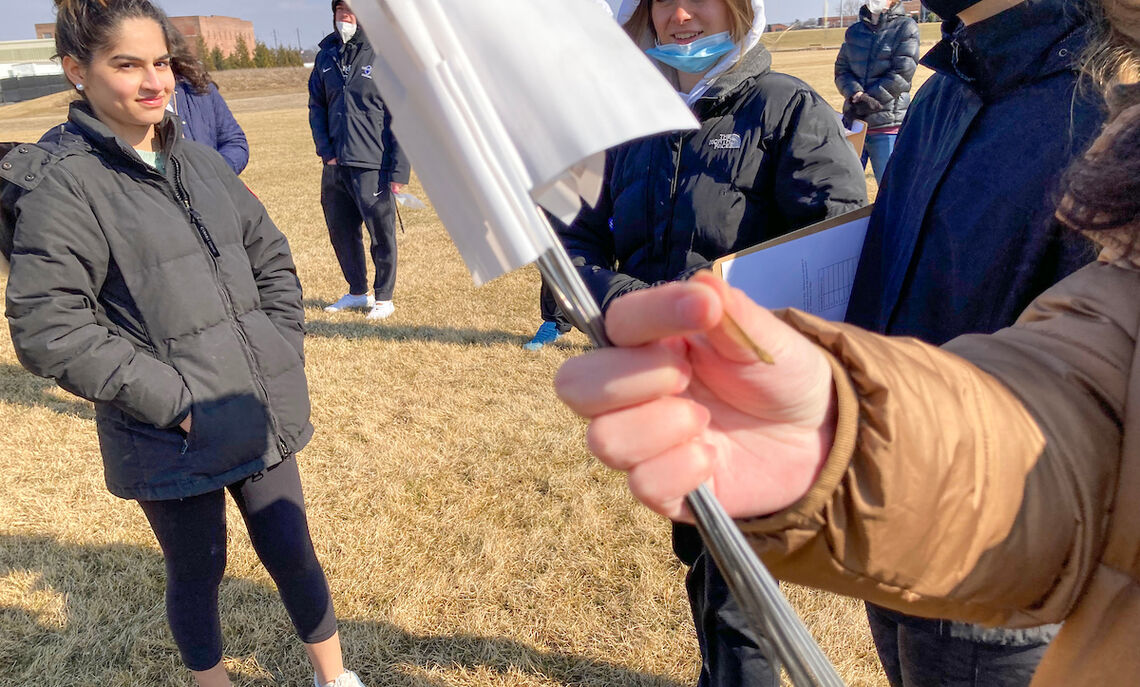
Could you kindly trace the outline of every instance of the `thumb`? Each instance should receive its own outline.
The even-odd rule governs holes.
[[[769,311],[756,304],[743,293],[709,271],[703,271],[694,276],[690,281],[700,283],[715,291],[722,305],[723,314],[718,324],[706,332],[706,337],[719,355],[726,359],[739,364],[765,363],[770,365],[775,362],[771,351],[784,345],[780,340],[792,332]]]

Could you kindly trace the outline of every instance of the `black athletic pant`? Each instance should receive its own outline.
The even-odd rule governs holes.
[[[367,293],[367,269],[363,248],[361,223],[367,228],[370,239],[370,254],[375,267],[373,288],[376,301],[387,301],[392,299],[396,277],[397,257],[395,201],[391,192],[389,175],[378,170],[344,165],[325,165],[322,173],[321,202],[332,246],[351,294],[359,295]]]
[[[544,322],[554,322],[559,332],[563,334],[567,333],[572,329],[572,325],[559,306],[556,297],[547,282],[545,276],[542,276],[540,292],[540,309],[541,317]]]
[[[690,568],[686,576],[686,585],[702,658],[697,687],[780,687],[780,663],[769,641],[754,630],[747,614],[731,594],[726,581],[714,562],[697,529],[693,526],[674,523],[673,528],[673,548],[679,559]]]
[[[166,609],[171,630],[186,667],[199,672],[213,667],[222,659],[222,641],[217,594],[226,565],[226,530],[224,490],[220,490],[181,500],[139,501],[165,556],[166,577]],[[336,620],[326,578],[316,556],[309,533],[296,460],[291,459],[227,487],[241,512],[255,551],[276,584],[287,611],[303,643],[315,643],[326,640],[336,632]]]

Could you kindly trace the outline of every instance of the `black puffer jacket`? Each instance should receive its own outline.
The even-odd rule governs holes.
[[[410,177],[411,165],[392,132],[391,115],[380,95],[373,79],[374,65],[379,59],[361,28],[346,44],[335,31],[322,40],[309,81],[309,121],[317,152],[324,162],[336,157],[339,164],[379,170],[385,173],[390,181],[407,184]]]
[[[68,122],[47,133],[38,145],[17,146],[0,164],[6,184],[3,205],[14,212],[14,231],[7,291],[7,316],[16,353],[25,368],[96,404],[96,420],[108,488],[120,497],[152,500],[179,498],[211,491],[277,463],[302,448],[313,434],[303,362],[303,315],[300,286],[286,240],[260,204],[215,151],[182,138],[177,120],[169,115],[160,127],[167,162],[165,175],[159,174],[99,121],[84,102],[72,106]],[[176,426],[190,412],[193,425],[187,437]]]
[[[808,85],[795,78],[770,71],[771,56],[763,46],[755,46],[732,71],[718,78],[693,106],[702,128],[697,132],[656,136],[625,144],[609,152],[603,194],[595,208],[585,207],[570,227],[558,227],[563,243],[603,309],[617,296],[654,283],[680,278],[727,254],[866,204],[867,196],[863,171],[851,145],[847,142],[834,111]]]
[[[901,125],[911,99],[910,92],[919,57],[920,33],[916,22],[905,13],[902,2],[882,13],[877,24],[873,23],[870,10],[865,6],[860,10],[860,20],[847,29],[844,41],[835,64],[835,84],[845,99],[844,114],[851,118],[866,120],[869,129],[891,127]],[[875,99],[882,108],[877,110],[865,103],[850,103],[850,97],[861,91]]]

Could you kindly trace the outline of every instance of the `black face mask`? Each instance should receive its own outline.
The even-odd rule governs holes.
[[[967,8],[977,3],[980,0],[922,0],[922,4],[928,9],[944,19],[948,19],[954,17]]]

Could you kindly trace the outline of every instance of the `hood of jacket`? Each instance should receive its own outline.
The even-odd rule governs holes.
[[[687,94],[682,94],[687,103],[691,105],[704,94],[719,77],[728,73],[751,51],[759,45],[761,36],[766,28],[766,17],[764,0],[751,0],[754,16],[751,28],[736,44],[736,48],[723,56]],[[624,27],[642,0],[622,0],[616,16],[619,23]],[[635,41],[643,51],[655,46],[655,38],[651,27],[646,26],[635,36]],[[661,70],[674,86],[678,85],[677,69],[654,60],[654,64]]]
[[[1058,72],[1076,70],[1079,59],[1090,38],[1090,23],[1079,3],[1068,0],[1028,0],[981,22],[966,27],[957,19],[942,23],[943,39],[923,58],[922,63],[934,70],[964,79],[983,97],[999,95]]]

